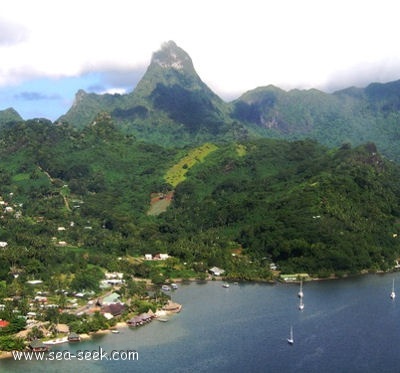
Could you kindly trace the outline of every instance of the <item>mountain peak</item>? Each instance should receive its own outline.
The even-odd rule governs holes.
[[[157,65],[165,69],[185,70],[189,72],[194,72],[194,69],[192,61],[190,57],[184,50],[177,46],[174,41],[169,41],[162,44],[161,49],[153,54],[151,62],[152,65]]]
[[[22,118],[18,112],[13,108],[8,108],[4,110],[0,110],[0,125],[7,124],[5,123],[16,121],[20,121],[23,119]]]

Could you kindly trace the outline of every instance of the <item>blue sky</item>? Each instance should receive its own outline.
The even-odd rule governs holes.
[[[44,76],[26,80],[19,84],[2,87],[0,85],[0,111],[13,106],[24,119],[43,117],[53,121],[65,114],[72,105],[76,93],[80,89],[90,92],[101,94],[106,93],[128,93],[132,91],[141,77],[144,73],[144,69],[138,69],[125,74],[126,78],[116,84],[111,80],[107,78],[108,73],[97,72],[80,74],[76,76],[60,77],[50,77]]]
[[[0,111],[13,106],[24,119],[43,117],[55,120],[71,107],[76,92],[80,89],[95,93],[132,91],[150,63],[152,53],[158,50],[164,41],[173,40],[191,56],[196,70],[204,82],[227,102],[250,89],[271,84],[287,89],[297,88],[302,89],[314,88],[331,91],[355,85],[361,87],[373,82],[385,82],[400,79],[400,44],[398,40],[398,16],[400,8],[397,0],[279,0],[168,0],[135,1],[131,0],[56,0],[3,0],[0,15]]]

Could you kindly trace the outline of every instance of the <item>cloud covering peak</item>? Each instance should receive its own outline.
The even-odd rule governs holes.
[[[366,0],[361,3],[344,0],[286,0],[276,1],[254,0],[192,0],[154,0],[150,2],[75,0],[15,0],[3,2],[0,20],[0,98],[5,106],[13,106],[22,113],[22,99],[13,103],[16,93],[36,91],[34,85],[41,85],[43,96],[62,95],[65,112],[79,88],[97,87],[99,91],[132,90],[149,64],[153,53],[167,40],[172,40],[190,55],[197,73],[206,84],[223,98],[230,99],[258,86],[273,84],[284,89],[313,87],[324,90],[338,89],[353,85],[363,85],[373,81],[397,80],[400,76],[400,45],[397,40],[399,6],[397,0]]]

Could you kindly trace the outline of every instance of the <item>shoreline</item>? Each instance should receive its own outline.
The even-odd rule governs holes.
[[[11,351],[0,351],[0,360],[5,359],[9,359],[13,358],[13,355]]]
[[[272,279],[258,279],[248,280],[229,278],[222,276],[211,276],[204,279],[191,278],[187,279],[178,278],[174,279],[170,279],[167,284],[173,283],[177,283],[188,284],[195,282],[196,283],[206,283],[215,281],[219,281],[245,283],[253,283],[268,284],[273,285],[278,283],[289,284],[298,284],[301,282],[298,280],[290,281],[286,281],[280,278],[278,274]],[[363,276],[368,275],[383,275],[395,273],[400,272],[400,268],[393,268],[386,271],[380,270],[372,272],[373,271],[364,270],[359,273],[351,274],[347,274],[341,275],[333,274],[328,277],[316,277],[308,276],[308,278],[302,281],[309,282],[329,281],[340,280],[344,280]]]
[[[277,278],[273,280],[240,280],[228,279],[221,276],[203,279],[197,279],[193,278],[189,279],[172,279],[167,283],[178,283],[191,285],[191,283],[206,284],[217,281],[245,283],[244,284],[256,283],[274,285],[278,283],[291,285],[291,284],[295,285],[301,282],[297,280],[291,281],[287,281]],[[370,272],[366,271],[358,274],[349,274],[341,276],[334,275],[324,278],[309,277],[306,281],[309,282],[317,281],[317,282],[337,280],[345,280],[368,275],[387,275],[399,272],[399,269],[396,269],[388,271],[380,271]],[[86,341],[90,340],[97,335],[111,334],[113,330],[124,329],[129,329],[129,327],[125,321],[118,321],[116,325],[108,329],[104,329],[93,332],[80,334],[81,341]],[[13,359],[13,351],[0,351],[0,360],[5,359]],[[177,312],[162,310],[167,314],[171,315]],[[69,343],[68,341],[63,343]]]

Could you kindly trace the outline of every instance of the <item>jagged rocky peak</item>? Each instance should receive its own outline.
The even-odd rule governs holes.
[[[194,69],[192,61],[190,57],[184,50],[177,46],[174,41],[169,41],[162,44],[161,49],[153,54],[152,58],[151,63],[158,65],[163,68],[172,68],[178,70],[188,70],[193,71]]]
[[[75,94],[74,103],[73,101],[73,106],[77,106],[78,105],[82,102],[87,95],[87,94],[83,89],[79,89],[77,93]]]

